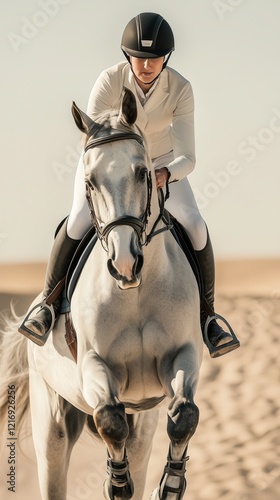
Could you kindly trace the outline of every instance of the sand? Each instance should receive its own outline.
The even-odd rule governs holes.
[[[226,261],[217,263],[217,286],[216,309],[228,319],[238,335],[242,345],[240,349],[221,358],[212,360],[205,349],[196,401],[200,409],[200,421],[198,429],[189,446],[190,460],[188,464],[188,487],[185,498],[192,500],[277,500],[280,493],[280,409],[279,386],[280,377],[279,346],[280,311],[280,260],[245,261]],[[74,450],[71,461],[68,484],[68,500],[102,500],[102,485],[105,474],[105,454],[103,446],[98,443],[85,431]],[[0,300],[1,310],[8,310],[10,299],[14,298],[17,312],[21,314],[39,290],[44,276],[45,263],[36,265],[0,265]],[[36,467],[29,423],[26,429],[26,438],[22,440],[25,457],[18,452],[16,474],[17,488],[15,494],[7,490],[6,477],[8,465],[5,454],[1,456],[0,483],[0,500],[40,500]],[[165,430],[165,410],[162,408],[149,469],[144,499],[148,500],[149,495],[160,479],[166,457],[168,442]]]

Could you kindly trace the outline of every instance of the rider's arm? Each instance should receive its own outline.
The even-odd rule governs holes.
[[[193,171],[195,164],[195,149],[194,126],[194,102],[193,93],[191,85],[188,81],[185,81],[178,98],[176,109],[174,110],[173,117],[173,122],[171,128],[172,141],[173,145],[174,159],[168,166],[170,174],[169,182],[181,180]]]
[[[120,96],[123,85],[123,72],[124,68],[128,64],[123,62],[103,71],[99,76],[93,86],[89,98],[87,110],[87,114],[94,120],[106,111],[110,111],[111,109],[118,108],[120,104]]]

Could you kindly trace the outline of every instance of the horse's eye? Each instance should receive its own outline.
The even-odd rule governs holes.
[[[140,167],[139,174],[139,179],[142,183],[143,182],[145,181],[147,176],[147,172],[148,172],[146,167],[142,167],[141,169]]]

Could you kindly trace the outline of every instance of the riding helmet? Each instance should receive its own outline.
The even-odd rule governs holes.
[[[174,36],[171,28],[167,21],[159,14],[148,12],[144,12],[131,19],[125,28],[122,36],[121,47],[126,57],[131,56],[139,58],[155,58],[168,55],[175,49]]]

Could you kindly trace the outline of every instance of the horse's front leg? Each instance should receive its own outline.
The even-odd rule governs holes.
[[[195,432],[199,418],[199,411],[194,402],[194,395],[198,379],[198,374],[200,363],[199,358],[194,347],[188,345],[178,353],[173,362],[173,365],[167,369],[167,366],[163,367],[162,378],[167,391],[171,396],[171,401],[168,408],[168,414],[167,431],[170,439],[170,443],[166,466],[158,489],[152,495],[151,499],[182,500],[186,487],[186,480],[185,476],[186,468],[186,463],[188,459],[187,452],[188,443]]]
[[[122,403],[116,404],[100,404],[94,411],[93,415],[95,424],[99,434],[102,438],[107,446],[108,453],[107,464],[107,469],[108,477],[104,487],[104,497],[109,500],[125,499],[129,499],[133,496],[134,488],[129,469],[129,465],[126,454],[125,445],[129,432],[124,406]]]
[[[73,446],[81,434],[85,421],[86,415],[71,405],[50,388],[38,372],[34,369],[30,368],[30,398],[32,422],[32,431],[34,444],[37,458],[39,482],[42,500],[66,500],[67,492],[67,475],[70,457]]]
[[[107,467],[108,477],[104,487],[104,497],[109,500],[128,499],[133,496],[133,484],[130,474],[128,461],[126,455],[125,446],[129,433],[129,428],[124,405],[120,403],[118,399],[119,391],[119,383],[115,376],[108,367],[95,352],[92,350],[87,353],[82,362],[82,372],[83,394],[88,404],[94,408],[93,415],[94,422],[97,430],[107,447],[108,452]]]

